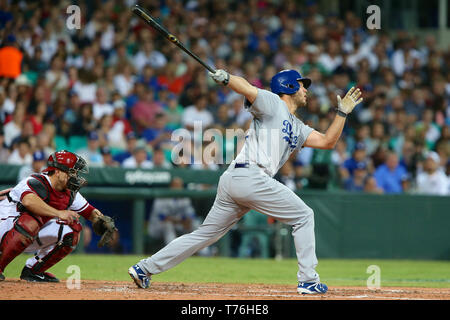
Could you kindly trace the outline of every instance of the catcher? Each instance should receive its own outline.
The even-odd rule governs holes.
[[[85,160],[73,153],[64,150],[56,152],[49,156],[46,169],[41,173],[32,175],[19,182],[14,188],[0,191],[0,282],[5,279],[3,272],[7,265],[22,252],[28,252],[36,254],[27,260],[20,276],[23,280],[34,282],[60,282],[55,276],[46,271],[69,254],[77,246],[82,226],[78,220],[80,215],[91,221],[94,232],[101,236],[98,245],[102,246],[110,242],[116,229],[113,219],[105,215],[88,203],[84,197],[77,191],[88,183],[80,174],[89,172]]]

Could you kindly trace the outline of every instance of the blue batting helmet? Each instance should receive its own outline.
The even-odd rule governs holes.
[[[272,77],[270,86],[273,93],[278,94],[293,94],[297,92],[300,88],[298,81],[302,81],[305,88],[308,88],[312,83],[311,79],[307,78],[303,78],[301,74],[295,70],[283,70],[278,73]]]

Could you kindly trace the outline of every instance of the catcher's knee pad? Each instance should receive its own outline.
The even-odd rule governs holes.
[[[39,218],[27,213],[22,213],[15,221],[13,228],[5,233],[0,243],[0,272],[16,257],[24,251],[28,246],[32,244],[42,225],[42,222]]]
[[[68,233],[62,236],[62,231],[65,225],[61,225],[58,238],[58,241],[54,248],[48,254],[43,257],[36,256],[36,263],[32,267],[32,272],[36,273],[40,273],[44,272],[68,255],[75,248],[79,241],[79,235],[82,229],[81,224],[77,223],[70,226],[73,229]]]

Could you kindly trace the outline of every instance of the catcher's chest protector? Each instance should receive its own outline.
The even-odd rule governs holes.
[[[32,174],[33,179],[28,180],[28,184],[31,189],[36,192],[37,195],[50,206],[58,210],[67,210],[71,206],[73,202],[75,197],[75,193],[67,189],[67,190],[61,192],[56,190],[52,188],[46,177],[41,174]]]

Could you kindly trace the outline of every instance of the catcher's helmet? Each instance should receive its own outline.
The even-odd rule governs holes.
[[[302,81],[305,88],[307,89],[312,83],[311,79],[307,78],[303,78],[301,74],[295,70],[283,70],[278,73],[272,77],[270,86],[273,93],[278,94],[294,94],[300,89],[300,85],[297,81]]]
[[[43,171],[52,171],[58,169],[68,174],[69,178],[67,185],[68,189],[76,192],[82,187],[88,183],[85,178],[79,176],[79,173],[88,173],[88,169],[86,161],[82,158],[74,153],[70,152],[66,150],[62,150],[53,153],[49,157],[47,161],[47,168]]]

